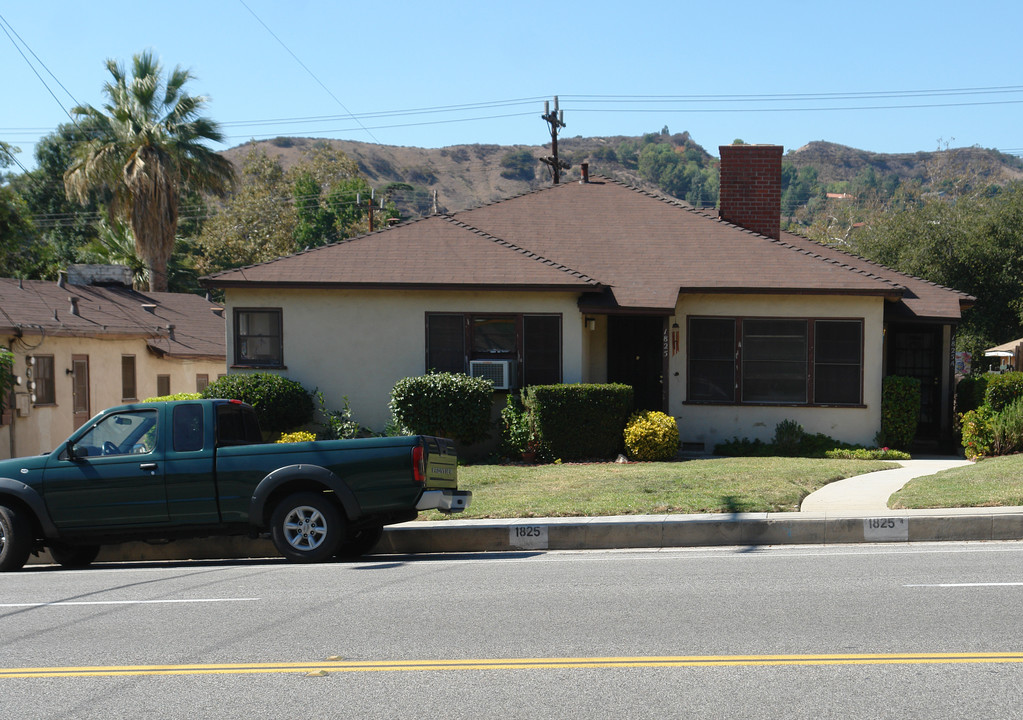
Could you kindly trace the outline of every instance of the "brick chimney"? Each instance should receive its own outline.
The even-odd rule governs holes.
[[[783,147],[776,145],[720,145],[720,218],[726,221],[775,239],[780,238],[781,183]]]

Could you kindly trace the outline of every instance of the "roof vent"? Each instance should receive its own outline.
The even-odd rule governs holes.
[[[171,341],[175,340],[175,336],[174,334],[175,328],[175,324],[169,324],[165,326]]]
[[[581,175],[580,184],[585,184],[589,183],[589,162],[582,162],[580,165],[581,171]]]
[[[224,307],[212,307],[211,310],[216,316],[223,318],[224,316]]]
[[[155,309],[157,308],[157,304],[143,303],[142,308],[147,312],[151,314],[155,314]]]
[[[71,296],[73,297],[67,297],[70,302],[70,311],[73,316],[80,316],[79,304],[79,298]]]

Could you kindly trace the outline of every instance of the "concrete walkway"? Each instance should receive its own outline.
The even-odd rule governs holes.
[[[949,457],[900,460],[901,468],[856,476],[831,483],[807,496],[799,507],[802,512],[852,512],[885,513],[889,512],[887,503],[890,496],[914,478],[928,476],[949,468],[971,464],[965,459]]]

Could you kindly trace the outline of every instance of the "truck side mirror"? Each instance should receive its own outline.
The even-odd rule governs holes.
[[[68,440],[65,445],[65,454],[67,459],[73,462],[79,462],[81,458],[78,453],[74,441]]]

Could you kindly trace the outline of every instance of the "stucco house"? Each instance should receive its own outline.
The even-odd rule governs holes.
[[[664,410],[677,418],[684,447],[699,452],[734,437],[769,439],[784,418],[844,441],[871,444],[880,427],[881,380],[887,373],[921,377],[924,393],[920,438],[935,442],[950,434],[953,378],[951,348],[960,313],[974,298],[780,231],[781,146],[722,146],[720,215],[716,215],[600,177],[583,177],[479,208],[427,218],[273,261],[204,278],[204,285],[225,290],[229,371],[273,370],[323,391],[331,407],[348,397],[356,420],[379,430],[388,422],[388,392],[398,379],[440,369],[490,376],[498,389],[545,383],[622,382],[634,385],[637,407]]]
[[[226,372],[225,347],[225,323],[222,307],[194,294],[137,292],[131,288],[130,269],[118,266],[72,266],[59,282],[0,278],[0,344],[15,353],[14,375],[20,380],[6,406],[0,427],[0,457],[7,458],[51,451],[77,427],[106,407],[157,395],[196,391]]]

